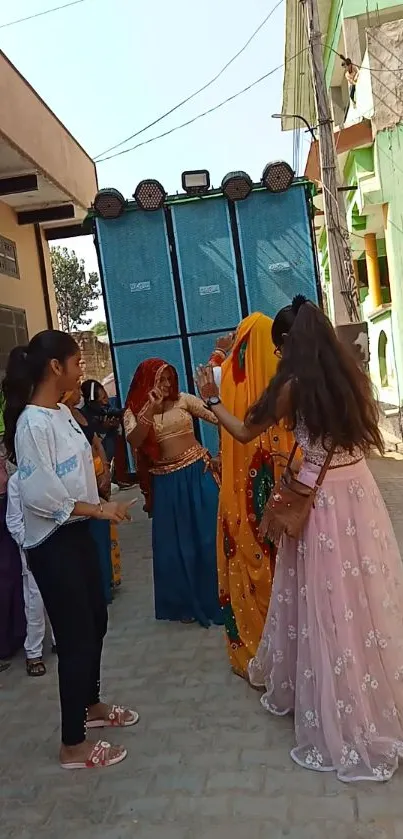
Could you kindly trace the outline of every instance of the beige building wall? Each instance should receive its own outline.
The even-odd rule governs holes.
[[[96,171],[94,162],[11,63],[0,50],[0,133],[9,143],[29,160],[35,169],[40,171],[63,190],[72,200],[85,210],[92,204],[97,188]]]
[[[11,349],[18,344],[26,343],[37,332],[51,327],[58,328],[57,312],[47,236],[50,231],[73,227],[79,230],[97,191],[97,180],[95,163],[0,49],[0,197],[0,255],[0,381]]]
[[[4,306],[24,310],[26,314],[28,337],[32,337],[35,333],[48,327],[37,244],[33,225],[18,225],[16,215],[10,207],[0,201],[0,235],[15,243],[19,270],[19,279],[2,273],[0,268],[0,306]],[[41,230],[47,276],[47,280],[53,325],[56,329],[58,325],[55,299],[48,244]]]

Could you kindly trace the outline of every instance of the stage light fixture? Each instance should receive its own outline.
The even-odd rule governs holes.
[[[208,170],[195,170],[191,171],[186,171],[182,173],[182,189],[190,196],[200,196],[206,194],[210,187],[210,175]]]
[[[224,195],[229,200],[233,202],[246,199],[252,191],[253,183],[249,175],[243,171],[230,172],[223,178],[221,187]]]
[[[293,183],[295,173],[290,165],[284,161],[276,161],[268,164],[265,168],[262,175],[262,184],[270,193],[281,193],[287,191]]]
[[[126,204],[126,202],[122,194],[117,190],[113,188],[102,188],[96,195],[93,204],[96,213],[104,219],[116,219],[122,214]]]
[[[140,209],[147,211],[155,211],[160,209],[163,207],[167,194],[161,183],[154,179],[148,179],[140,182],[137,186],[133,195]]]

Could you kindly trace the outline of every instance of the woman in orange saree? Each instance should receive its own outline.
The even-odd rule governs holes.
[[[259,540],[258,527],[265,503],[293,445],[293,436],[281,426],[275,426],[247,445],[235,441],[223,428],[221,434],[222,468],[222,485],[220,495],[217,542],[220,601],[223,608],[229,657],[233,671],[246,679],[249,660],[256,654],[265,623],[271,591],[275,557],[275,546]],[[275,373],[277,364],[276,351],[271,338],[272,320],[261,313],[254,313],[240,323],[232,351],[221,367],[221,387],[220,394],[223,405],[235,416],[243,420],[249,406],[257,400]]]

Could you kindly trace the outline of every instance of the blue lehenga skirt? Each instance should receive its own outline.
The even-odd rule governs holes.
[[[205,462],[200,460],[174,472],[153,476],[153,523],[152,527],[155,613],[157,619],[177,621],[194,619],[207,628],[211,623],[220,624],[224,623],[219,603],[216,552],[216,535],[218,500],[218,487],[210,471],[205,472]]]

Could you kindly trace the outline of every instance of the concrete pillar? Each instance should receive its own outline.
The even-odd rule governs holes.
[[[345,18],[343,21],[344,55],[351,59],[352,63],[359,67],[362,62],[358,22],[357,18]]]
[[[388,217],[389,205],[386,203],[382,205],[383,218],[384,226],[385,248],[385,252],[388,272],[389,276],[390,293],[391,295],[391,290],[390,275],[392,267],[389,261],[389,258],[391,254],[391,234],[390,227],[388,224]]]
[[[369,296],[372,310],[374,310],[382,305],[382,299],[379,264],[377,251],[376,236],[373,232],[364,236],[365,254],[368,278]]]
[[[358,296],[359,300],[360,299],[359,292],[360,287],[359,278],[358,262],[357,260],[353,260],[353,265],[355,280],[356,288]]]

